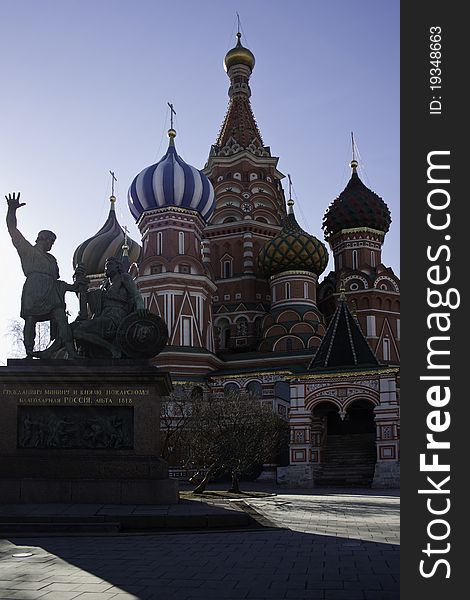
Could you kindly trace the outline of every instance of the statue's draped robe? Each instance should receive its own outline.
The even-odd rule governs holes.
[[[57,261],[53,256],[36,245],[33,245],[25,239],[21,233],[17,231],[12,236],[12,241],[19,254],[23,271],[26,278],[23,288],[21,300],[21,317],[25,319],[29,317],[35,317],[37,321],[50,320],[52,311],[59,308],[65,310],[64,294],[59,281],[59,271]]]

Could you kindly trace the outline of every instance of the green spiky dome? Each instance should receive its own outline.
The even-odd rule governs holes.
[[[328,263],[328,253],[324,244],[315,237],[302,230],[295,218],[294,212],[290,212],[284,220],[283,228],[279,234],[265,245],[261,250],[258,257],[258,267],[260,272],[267,277],[289,270],[300,270],[312,272],[319,276],[325,269]]]
[[[324,216],[322,226],[326,239],[342,230],[360,227],[366,227],[386,233],[390,229],[391,217],[390,212],[386,204],[381,197],[365,186],[357,174],[353,164],[353,172],[351,178],[343,192],[331,203]]]

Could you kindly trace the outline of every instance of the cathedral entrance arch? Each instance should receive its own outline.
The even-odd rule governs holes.
[[[335,486],[342,487],[359,486],[370,487],[373,478],[376,459],[376,428],[374,418],[374,404],[369,400],[360,398],[342,406],[332,401],[323,401],[316,404],[312,410],[312,436],[318,448],[319,463],[316,471],[315,486]]]

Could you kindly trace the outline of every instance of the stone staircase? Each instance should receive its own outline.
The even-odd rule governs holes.
[[[373,478],[376,459],[375,440],[375,433],[328,435],[326,446],[323,452],[323,460],[315,480],[315,487],[370,487]]]

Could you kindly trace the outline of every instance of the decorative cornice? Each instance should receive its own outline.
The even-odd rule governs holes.
[[[371,233],[378,236],[385,237],[385,232],[376,229],[365,227],[357,227],[355,228],[351,228],[343,229],[332,235],[330,235],[328,239],[330,242],[345,234],[358,233]]]
[[[205,228],[205,223],[201,216],[199,212],[194,210],[183,208],[175,206],[166,206],[143,212],[136,223],[138,227],[142,224],[145,219],[153,216],[160,215],[166,213],[179,213],[183,215],[190,216],[196,218],[202,224],[202,228]]]
[[[213,155],[209,156],[207,163],[202,172],[208,177],[210,177],[214,167],[219,166],[225,167],[232,166],[243,160],[246,160],[255,166],[260,167],[268,165],[274,167],[274,176],[278,179],[282,179],[286,176],[276,168],[280,157],[266,156],[260,157],[247,150],[243,150],[235,154],[228,156],[221,156]]]
[[[269,281],[273,283],[278,280],[281,280],[286,277],[296,276],[307,277],[313,279],[317,281],[319,277],[314,273],[309,271],[301,270],[290,270],[284,271],[270,276]]]
[[[399,373],[400,369],[398,368],[383,368],[361,371],[341,371],[339,370],[332,373],[321,372],[313,374],[312,373],[298,374],[297,372],[295,379],[299,381],[313,379],[324,379],[335,378],[339,380],[342,380],[346,378],[361,378],[365,376],[371,375],[394,374]]]
[[[265,370],[263,371],[259,371],[247,372],[239,374],[231,374],[221,375],[216,373],[212,373],[208,375],[208,380],[215,379],[230,379],[228,380],[257,377],[261,377],[267,374],[271,375],[294,376],[293,372],[289,370],[282,370],[270,371]]]

